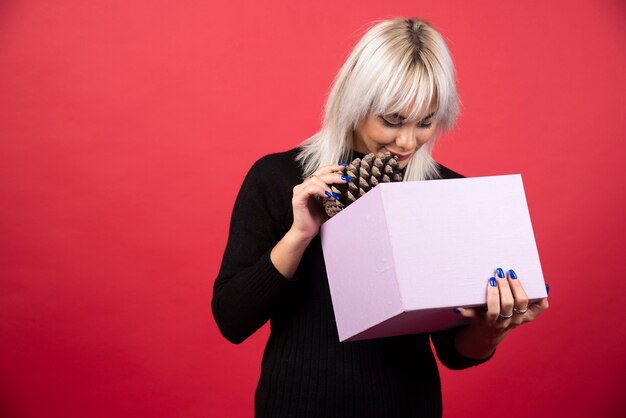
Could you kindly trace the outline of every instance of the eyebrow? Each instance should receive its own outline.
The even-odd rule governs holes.
[[[395,113],[391,115],[400,118],[398,119],[404,120],[407,118],[403,116],[398,113]],[[426,120],[430,118],[435,115],[436,111],[434,112],[422,119],[420,120],[422,121]]]

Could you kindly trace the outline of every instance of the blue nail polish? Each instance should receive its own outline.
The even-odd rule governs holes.
[[[333,197],[331,193],[332,192],[326,191],[324,191],[325,195],[329,198],[332,198]]]
[[[461,310],[457,308],[454,308],[453,310],[456,314],[460,314],[461,312]]]
[[[491,277],[489,280],[489,284],[493,287],[496,287],[497,285],[497,283],[495,277]]]
[[[352,181],[352,179],[350,177],[346,176],[341,176],[341,179],[345,181],[349,181],[348,182]]]
[[[514,270],[511,269],[507,272],[509,273],[509,277],[512,279],[517,279],[517,276]]]
[[[496,271],[498,277],[500,278],[504,278],[505,276],[504,272],[501,268],[497,268]]]
[[[340,165],[346,167],[349,165],[347,162],[342,162],[337,165]]]
[[[545,285],[547,294],[549,294],[550,288],[549,284],[547,284]]]
[[[338,201],[340,201],[340,197],[335,193],[331,193],[334,198]]]

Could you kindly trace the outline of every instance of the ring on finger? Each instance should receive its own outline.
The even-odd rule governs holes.
[[[522,315],[527,312],[528,308],[526,308],[522,310],[518,310],[517,308],[513,308],[514,313],[520,314]]]
[[[505,315],[499,314],[500,319],[501,318],[508,319],[512,317],[513,315],[513,313],[511,313],[511,314],[507,316]]]

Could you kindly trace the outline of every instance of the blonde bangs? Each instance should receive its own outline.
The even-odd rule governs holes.
[[[383,79],[375,94],[371,109],[374,115],[402,114],[410,120],[422,120],[430,114],[430,109],[434,107],[437,114],[439,109],[438,102],[438,87],[434,76],[427,65],[420,61],[416,63],[410,62],[403,62],[401,66],[391,66],[397,74],[386,82]],[[408,115],[403,114],[409,109]]]

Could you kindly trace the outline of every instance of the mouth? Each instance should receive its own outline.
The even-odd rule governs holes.
[[[390,153],[395,156],[398,161],[404,161],[409,159],[412,155],[413,154],[401,154],[393,152]]]

